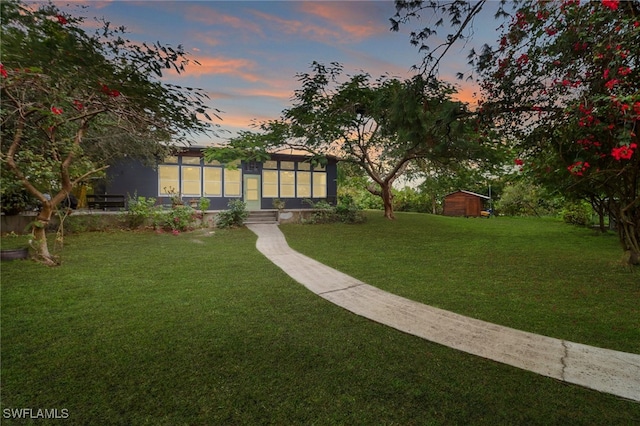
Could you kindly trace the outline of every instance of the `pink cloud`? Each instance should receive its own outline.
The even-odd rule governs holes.
[[[246,33],[248,32],[262,36],[262,29],[257,25],[245,19],[243,19],[233,16],[220,13],[213,8],[196,4],[191,4],[191,5],[183,9],[184,18],[189,21],[198,22],[213,26],[217,25],[234,28]]]
[[[193,64],[186,67],[185,72],[180,75],[186,76],[199,76],[228,75],[237,76],[249,82],[256,82],[261,79],[259,74],[255,73],[256,64],[252,61],[240,58],[208,57],[201,58],[193,56],[201,65]]]
[[[276,26],[280,32],[290,35],[302,35],[311,39],[320,40],[325,40],[330,39],[334,40],[340,38],[340,33],[325,26],[311,24],[304,21],[287,19],[254,10],[252,13],[256,16]]]
[[[385,27],[386,21],[380,21],[378,16],[369,14],[369,16],[360,4],[355,7],[351,4],[342,2],[309,2],[300,2],[300,8],[304,13],[321,18],[326,21],[331,25],[339,28],[341,32],[346,34],[353,39],[362,40],[380,34],[389,32],[388,28]]]

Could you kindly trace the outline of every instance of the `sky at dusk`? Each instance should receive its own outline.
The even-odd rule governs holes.
[[[191,65],[181,76],[167,75],[162,79],[167,82],[201,88],[211,97],[210,106],[222,110],[220,127],[230,133],[223,133],[217,138],[195,141],[199,145],[222,142],[239,130],[252,130],[251,123],[278,118],[282,110],[290,106],[293,92],[300,87],[295,74],[308,72],[313,61],[323,63],[340,62],[348,74],[364,71],[375,77],[386,74],[404,79],[413,75],[412,66],[421,62],[422,55],[409,43],[409,33],[413,25],[402,27],[400,32],[391,32],[389,18],[396,14],[393,1],[344,1],[76,1],[87,8],[78,11],[76,7],[67,7],[68,2],[55,2],[64,10],[72,14],[85,16],[89,25],[95,17],[103,18],[117,26],[125,25],[133,42],[158,42],[173,46],[182,45],[201,66]],[[457,71],[466,72],[469,68],[466,57],[472,45],[465,45],[451,51],[441,73],[442,78],[462,85],[459,98],[474,103],[471,84],[457,81],[454,76]],[[484,20],[476,25],[473,45],[479,47],[485,42],[494,43],[498,36],[496,30],[497,24],[488,12]],[[439,36],[446,36],[446,30],[440,30]],[[424,16],[422,23],[430,18]]]

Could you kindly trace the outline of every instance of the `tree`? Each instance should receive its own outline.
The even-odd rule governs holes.
[[[466,43],[473,39],[475,20],[487,6],[487,0],[470,1],[466,0],[395,0],[396,14],[390,19],[392,31],[398,31],[401,25],[408,25],[412,20],[421,21],[423,13],[430,20],[427,25],[410,33],[410,40],[411,44],[418,47],[423,56],[422,63],[413,67],[428,78],[438,76],[440,64],[455,45],[459,43]],[[495,13],[496,18],[510,16],[504,7],[510,2],[504,0],[499,0]],[[468,57],[470,64],[474,64],[478,54],[472,49]],[[444,37],[438,37],[438,30],[445,28],[446,23],[449,33]],[[465,78],[465,74],[459,70],[457,77],[461,79]],[[437,39],[435,46],[430,42],[433,38]]]
[[[263,123],[259,133],[246,133],[232,140],[226,148],[210,149],[207,155],[222,161],[239,156],[256,159],[256,149],[264,155],[267,150],[285,147],[308,152],[318,160],[331,153],[341,161],[354,164],[364,170],[372,182],[366,189],[383,200],[385,218],[394,219],[392,186],[394,182],[419,158],[446,165],[485,159],[488,155],[484,146],[476,136],[467,118],[466,105],[451,99],[453,88],[435,79],[425,80],[419,76],[405,81],[382,77],[374,81],[364,72],[340,81],[342,67],[336,63],[328,67],[314,62],[312,72],[297,75],[303,87],[295,92],[294,105],[283,112],[281,119]]]
[[[489,117],[500,116],[499,124],[504,131],[513,134],[527,166],[544,181],[563,185],[565,193],[594,202],[596,206],[605,206],[617,223],[621,243],[631,264],[640,263],[640,163],[638,127],[640,119],[640,7],[639,1],[606,0],[581,4],[577,0],[558,3],[523,1],[504,33],[497,49],[485,51],[478,64],[487,103],[482,108]]]
[[[484,124],[498,128],[519,152],[525,167],[543,183],[559,188],[571,198],[582,198],[590,201],[602,217],[605,208],[617,223],[621,243],[631,264],[640,264],[640,156],[638,152],[638,123],[640,115],[640,82],[638,66],[640,62],[640,2],[612,0],[582,3],[578,0],[543,2],[528,0],[518,0],[510,3],[514,13],[508,14],[502,6],[498,8],[498,16],[510,18],[503,27],[504,31],[496,47],[485,46],[479,54],[471,51],[470,58],[479,76],[485,101],[480,110]],[[473,3],[458,0],[447,3],[450,8],[439,10],[448,15],[455,31],[467,28],[478,12]],[[397,1],[396,26],[417,16],[420,10],[436,7],[434,2],[413,2]],[[414,33],[414,39],[424,43],[432,33],[427,29]],[[426,61],[437,66],[438,59]],[[454,33],[446,45],[456,39]]]
[[[200,90],[165,84],[158,80],[166,69],[179,73],[191,62],[181,46],[175,48],[158,44],[136,44],[124,38],[124,28],[112,28],[108,21],[93,35],[82,30],[83,19],[70,16],[51,4],[35,9],[16,0],[1,2],[1,35],[2,63],[0,67],[2,153],[1,162],[42,206],[32,229],[38,245],[37,256],[48,265],[57,263],[47,247],[45,229],[57,205],[69,196],[73,187],[88,177],[104,170],[113,159],[127,155],[149,159],[161,155],[174,143],[186,142],[190,136],[210,132],[214,129],[206,104],[206,94]]]

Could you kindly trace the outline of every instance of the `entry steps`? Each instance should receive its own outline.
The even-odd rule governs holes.
[[[255,211],[250,211],[248,216],[244,223],[247,224],[278,224],[278,210],[257,210]]]

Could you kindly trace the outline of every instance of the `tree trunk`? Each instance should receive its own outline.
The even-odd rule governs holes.
[[[619,209],[616,213],[617,224],[620,241],[625,252],[625,259],[629,265],[640,265],[640,209],[634,208],[634,203],[632,203],[624,208]]]
[[[59,262],[50,252],[48,246],[46,233],[47,227],[52,216],[54,209],[53,205],[51,201],[42,202],[42,207],[35,220],[32,226],[32,232],[34,239],[35,259],[49,266],[55,266],[59,264]]]
[[[393,198],[392,187],[391,183],[386,183],[381,187],[382,191],[381,196],[383,200],[384,210],[384,217],[391,220],[395,220],[395,217],[393,209]]]
[[[385,181],[381,183],[370,184],[366,189],[373,195],[381,197],[383,202],[384,210],[384,217],[391,220],[395,219],[393,208],[393,203],[392,182]]]

